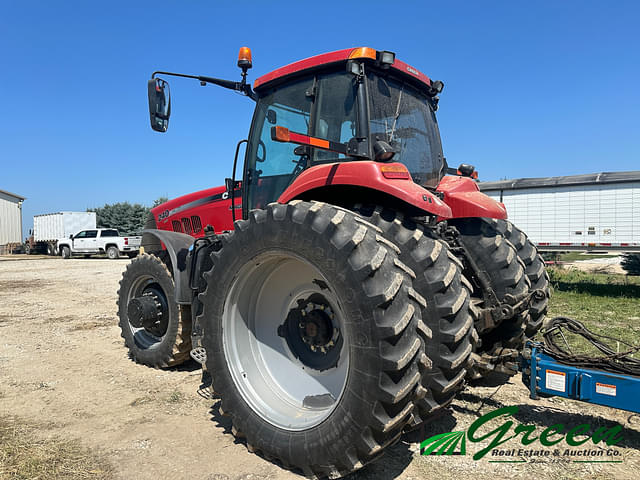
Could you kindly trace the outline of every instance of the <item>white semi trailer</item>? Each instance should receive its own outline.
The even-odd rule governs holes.
[[[553,251],[575,250],[592,251],[614,250],[633,252],[640,252],[640,171],[610,172],[559,177],[537,178],[528,178],[479,183],[482,192],[505,204],[510,220],[528,235],[540,250]]]
[[[56,243],[61,239],[66,239],[82,230],[96,228],[96,212],[58,212],[33,216],[34,226],[32,234],[26,241],[26,247],[27,253],[45,253],[58,256],[59,252],[56,248]]]

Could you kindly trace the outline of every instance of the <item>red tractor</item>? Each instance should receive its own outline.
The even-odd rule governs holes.
[[[473,166],[447,167],[435,115],[443,85],[396,58],[393,52],[362,48],[346,49],[298,61],[260,77],[251,86],[246,80],[252,53],[243,47],[238,57],[243,79],[237,81],[156,71],[148,84],[151,126],[155,131],[166,132],[170,113],[169,86],[158,74],[192,78],[238,91],[257,103],[248,139],[238,143],[232,174],[225,185],[173,199],[153,209],[143,236],[144,253],[133,260],[124,273],[119,292],[120,327],[133,359],[153,367],[175,366],[192,356],[210,372],[222,414],[230,416],[235,436],[245,438],[248,448],[309,476],[335,478],[358,469],[375,458],[402,434],[449,404],[468,379],[481,377],[494,369],[509,374],[518,348],[540,328],[550,294],[542,259],[526,236],[508,221],[505,207],[479,192]],[[247,143],[241,179],[235,177],[240,144]]]

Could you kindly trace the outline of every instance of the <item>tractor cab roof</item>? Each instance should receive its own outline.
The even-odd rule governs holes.
[[[312,70],[324,68],[346,62],[351,59],[363,59],[374,62],[379,63],[382,54],[392,52],[384,52],[366,47],[359,47],[340,50],[318,55],[301,60],[279,68],[256,79],[253,85],[254,90],[259,92],[289,78]],[[395,54],[392,54],[393,62],[387,66],[393,69],[413,81],[431,88],[431,80],[423,73],[411,66],[395,58]]]

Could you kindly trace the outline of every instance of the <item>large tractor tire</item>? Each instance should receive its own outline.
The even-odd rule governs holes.
[[[432,338],[426,341],[426,353],[433,363],[433,369],[423,377],[423,385],[427,390],[426,396],[418,402],[412,427],[417,425],[425,418],[448,405],[463,387],[472,352],[477,341],[469,308],[469,302],[471,286],[461,273],[462,265],[443,241],[436,239],[432,232],[394,210],[381,207],[355,205],[355,210],[366,219],[379,228],[382,234],[401,249],[400,260],[415,272],[414,287],[427,301],[421,312],[423,322],[432,330]]]
[[[549,299],[551,295],[549,277],[545,267],[544,261],[537,249],[523,232],[510,222],[505,220],[497,220],[497,227],[502,234],[515,248],[518,256],[524,264],[525,268],[525,273],[530,283],[530,291],[536,290],[540,290],[544,293],[544,297],[540,298],[532,298],[529,308],[529,319],[526,325],[525,336],[532,339],[542,326],[547,311]]]
[[[395,443],[410,420],[416,398],[424,394],[420,382],[422,373],[430,366],[419,335],[429,336],[428,328],[421,322],[420,309],[425,300],[412,289],[410,269],[398,261],[397,247],[383,237],[369,223],[353,213],[324,203],[295,201],[289,204],[269,204],[266,209],[250,211],[249,219],[236,222],[236,231],[221,236],[222,248],[211,254],[212,267],[204,276],[207,286],[199,296],[203,310],[195,322],[203,325],[207,367],[212,376],[213,389],[221,398],[220,413],[231,418],[233,435],[245,439],[248,450],[311,477],[340,477],[362,467]]]
[[[525,274],[524,263],[518,256],[515,248],[501,232],[500,225],[497,220],[484,218],[470,218],[450,221],[449,224],[456,227],[460,234],[458,238],[481,272],[485,274],[499,301],[504,302],[508,295],[517,298],[522,298],[529,290],[530,283]],[[500,354],[505,349],[520,349],[524,343],[524,332],[529,319],[529,314],[526,310],[502,321],[492,329],[479,333],[481,343],[477,352],[490,355]],[[479,305],[484,294],[477,283],[474,288],[472,301]],[[471,278],[473,273],[464,271]]]
[[[189,306],[178,305],[175,300],[175,286],[171,272],[165,263],[155,255],[143,254],[131,261],[123,275],[118,293],[118,311],[121,334],[132,358],[137,362],[156,368],[164,368],[179,365],[188,359],[191,346],[191,311]]]

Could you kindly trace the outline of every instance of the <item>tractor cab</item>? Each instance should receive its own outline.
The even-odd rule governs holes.
[[[437,90],[428,79],[409,66],[403,72],[390,52],[377,52],[371,49],[354,49],[322,55],[293,64],[256,80],[254,87],[257,94],[257,104],[253,120],[246,157],[245,183],[247,187],[247,203],[249,208],[260,208],[277,199],[299,174],[307,169],[321,164],[369,160],[381,162],[400,162],[406,166],[415,182],[423,186],[435,188],[440,179],[443,167],[443,155],[435,113],[437,106],[437,94],[442,85],[439,81]],[[342,61],[330,61],[339,53]]]
[[[279,199],[298,177],[307,170],[321,165],[352,162],[398,163],[404,165],[403,174],[418,185],[433,191],[446,171],[435,113],[438,102],[437,94],[442,91],[443,82],[433,81],[414,68],[396,59],[394,53],[366,48],[347,49],[316,56],[288,65],[258,78],[251,87],[246,81],[247,68],[251,68],[251,52],[244,46],[240,52],[239,65],[243,72],[242,82],[235,82],[207,77],[155,72],[199,79],[203,84],[212,83],[239,91],[257,101],[247,144],[242,179],[242,202],[244,218],[250,209],[261,208]],[[167,83],[158,77],[149,81],[149,95],[152,129],[166,132],[170,108]],[[234,194],[237,185],[234,162],[234,178],[227,182],[227,189]]]

